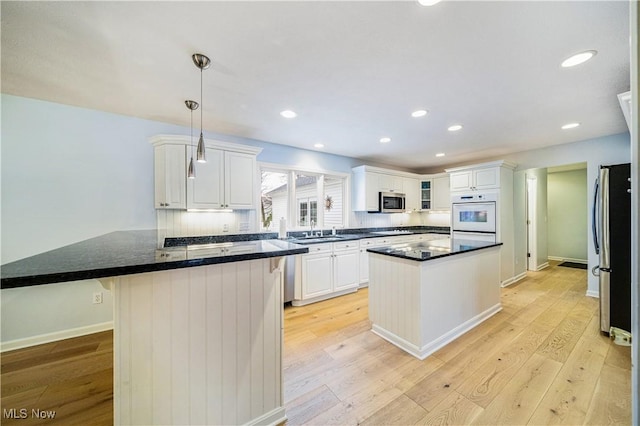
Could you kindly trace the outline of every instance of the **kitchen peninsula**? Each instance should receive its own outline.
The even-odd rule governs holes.
[[[201,244],[166,247],[157,238],[157,230],[116,232],[3,265],[1,283],[2,289],[86,279],[97,279],[114,294],[114,424],[276,424],[285,420],[281,373],[282,323],[282,275],[284,256],[306,253],[309,248],[274,239],[217,243],[215,238],[197,240]]]
[[[369,282],[369,314],[372,325],[372,331],[419,359],[424,359],[429,355],[501,310],[500,297],[500,243],[491,243],[476,241],[443,239],[419,243],[368,249],[370,273]]]

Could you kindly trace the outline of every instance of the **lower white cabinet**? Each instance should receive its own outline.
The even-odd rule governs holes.
[[[296,257],[296,269],[295,286],[293,306],[301,306],[357,290],[359,283],[359,264],[358,240],[345,242],[317,244],[309,246],[309,253]]]

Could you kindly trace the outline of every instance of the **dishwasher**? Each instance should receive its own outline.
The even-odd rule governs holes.
[[[291,302],[294,298],[295,272],[296,256],[292,255],[290,256],[285,256],[284,275],[283,303],[287,303]]]

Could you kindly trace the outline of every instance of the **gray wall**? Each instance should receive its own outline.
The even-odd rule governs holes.
[[[589,214],[589,203],[587,199],[587,169],[548,173],[548,252],[550,258],[560,258],[575,261],[587,262],[587,252],[589,229],[587,225]]]

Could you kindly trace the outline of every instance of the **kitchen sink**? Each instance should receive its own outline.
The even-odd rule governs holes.
[[[330,242],[339,241],[343,239],[341,236],[333,235],[327,235],[325,236],[301,237],[293,239],[296,244],[308,244],[326,242]]]

